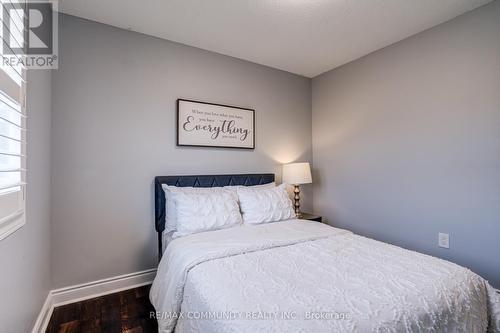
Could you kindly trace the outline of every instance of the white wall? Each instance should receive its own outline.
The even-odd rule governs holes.
[[[447,259],[468,267],[488,279],[496,288],[500,287],[500,268],[498,256],[500,252],[500,150],[500,2],[496,1],[486,6],[315,78],[312,84],[313,122],[313,150],[316,179],[314,186],[314,212],[324,214],[331,224],[365,235]],[[442,249],[437,246],[438,231],[450,233],[450,250]]]
[[[27,109],[28,114],[27,161],[27,192],[26,223],[23,227],[0,242],[0,332],[30,332],[50,288],[50,154],[51,96],[51,76],[50,71],[28,70]]]
[[[156,236],[153,226],[153,177],[159,175],[279,172],[281,163],[296,161],[311,161],[311,107],[309,79],[244,61],[159,39],[63,15],[60,19],[60,68],[53,73],[52,161],[53,165],[52,200],[52,268],[54,288],[75,284],[156,267]],[[186,98],[252,108],[256,110],[256,151],[176,147],[175,103],[177,98]],[[311,190],[304,186],[304,210],[311,207]]]

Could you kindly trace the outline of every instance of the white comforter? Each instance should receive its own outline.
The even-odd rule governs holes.
[[[500,301],[498,296],[485,280],[467,269],[449,262],[359,236],[348,231],[334,228],[315,222],[291,220],[262,225],[240,227],[196,234],[173,240],[166,249],[150,293],[150,299],[156,310],[160,332],[212,332],[460,332],[483,332],[487,330],[500,332]]]

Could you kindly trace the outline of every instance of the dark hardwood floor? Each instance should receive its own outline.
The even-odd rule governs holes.
[[[150,312],[155,310],[150,303],[148,296],[150,285],[124,291],[54,308],[46,333],[85,333],[90,332],[101,333],[148,333],[157,332],[157,323],[155,319],[150,319]]]

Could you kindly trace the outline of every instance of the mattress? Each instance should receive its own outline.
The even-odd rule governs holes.
[[[348,231],[309,221],[292,220],[261,225],[245,226],[196,234],[172,240],[165,251],[150,293],[150,299],[155,308],[160,332],[293,332],[471,332],[500,331],[500,298],[487,281],[464,267],[446,261],[360,236]]]

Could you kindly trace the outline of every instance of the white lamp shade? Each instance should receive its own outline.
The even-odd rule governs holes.
[[[283,170],[282,179],[284,183],[295,185],[312,183],[312,178],[311,174],[310,165],[307,161],[303,163],[292,163],[283,165]]]

